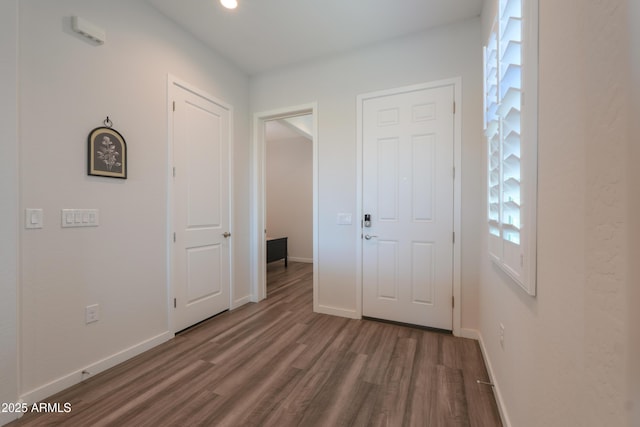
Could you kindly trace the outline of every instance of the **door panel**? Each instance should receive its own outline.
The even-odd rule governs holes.
[[[434,276],[435,268],[434,245],[429,242],[412,242],[412,258],[411,262],[412,270],[411,282],[412,296],[411,302],[421,304],[433,304],[434,298]]]
[[[221,203],[220,198],[221,188],[221,171],[210,168],[221,156],[221,117],[214,108],[206,110],[189,99],[180,106],[185,108],[184,115],[185,119],[186,145],[186,180],[188,223],[189,230],[204,227],[220,228],[221,224]]]
[[[214,297],[222,293],[221,278],[221,271],[222,257],[220,245],[210,245],[212,246],[198,247],[187,249],[187,297],[186,304],[191,305],[209,297]]]
[[[362,117],[363,153],[363,213],[371,215],[371,227],[363,229],[362,251],[363,281],[363,315],[443,329],[452,330],[453,256],[453,171],[454,159],[453,86],[430,88],[365,99],[363,103]]]
[[[397,267],[398,267],[398,242],[394,241],[378,241],[377,256],[379,261],[377,268],[377,275],[376,280],[378,291],[377,298],[397,301],[399,295]]]
[[[176,86],[174,91],[175,107],[172,118],[173,122],[174,198],[174,221],[175,241],[173,249],[173,285],[175,296],[174,330],[179,331],[229,308],[230,304],[230,257],[229,238],[223,235],[229,231],[229,208],[230,204],[229,181],[230,113],[228,108],[186,89]]]
[[[412,218],[414,222],[429,222],[434,220],[434,186],[436,181],[434,175],[436,169],[435,165],[436,155],[436,139],[434,135],[418,135],[412,137]]]
[[[398,210],[399,192],[398,179],[399,173],[398,168],[399,152],[399,140],[396,138],[385,138],[377,141],[377,168],[378,178],[377,195],[379,216],[381,221],[392,222],[398,221]]]

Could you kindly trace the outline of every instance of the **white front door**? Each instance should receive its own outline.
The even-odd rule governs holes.
[[[229,215],[230,197],[229,158],[231,109],[175,84],[171,93],[174,103],[172,118],[173,142],[174,229],[172,281],[174,293],[174,331],[178,331],[230,308],[230,220]]]
[[[370,227],[362,227],[362,240],[363,316],[371,317],[443,329],[452,330],[454,185],[454,94],[453,85],[427,89],[419,89],[365,99],[362,106],[363,213],[370,216]]]

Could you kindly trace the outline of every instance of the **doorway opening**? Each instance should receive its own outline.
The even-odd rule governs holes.
[[[301,272],[308,271],[313,261],[313,163],[312,142],[313,116],[309,114],[265,121],[265,179],[266,227],[267,297],[278,287],[296,285],[298,276],[293,270]],[[298,263],[309,264],[304,266]]]
[[[253,124],[254,134],[253,141],[251,233],[251,261],[252,301],[257,302],[267,297],[267,264],[271,270],[284,271],[294,262],[313,266],[314,309],[317,298],[317,254],[318,232],[317,209],[318,205],[317,130],[317,107],[315,103],[264,112],[255,114]]]

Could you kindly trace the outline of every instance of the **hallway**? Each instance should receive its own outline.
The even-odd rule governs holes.
[[[312,312],[312,264],[291,262],[286,270],[281,262],[268,264],[268,299],[224,313],[178,335],[173,340],[50,398],[51,403],[72,403],[69,414],[29,414],[9,426],[33,426],[63,424],[67,426],[220,426],[313,426],[400,425],[423,426],[501,426],[491,387],[475,383],[488,379],[477,342],[444,334],[368,320],[352,320]]]

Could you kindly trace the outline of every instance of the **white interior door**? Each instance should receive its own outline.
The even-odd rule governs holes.
[[[175,86],[173,115],[174,207],[173,287],[174,293],[174,330],[178,331],[230,308],[230,221],[229,214],[230,198],[229,157],[231,116],[229,108],[179,86]]]
[[[454,91],[452,85],[369,98],[364,101],[362,111],[363,158],[362,205],[364,214],[370,215],[370,227],[363,227],[362,240],[363,316],[378,318],[443,329],[452,330],[454,198]]]

